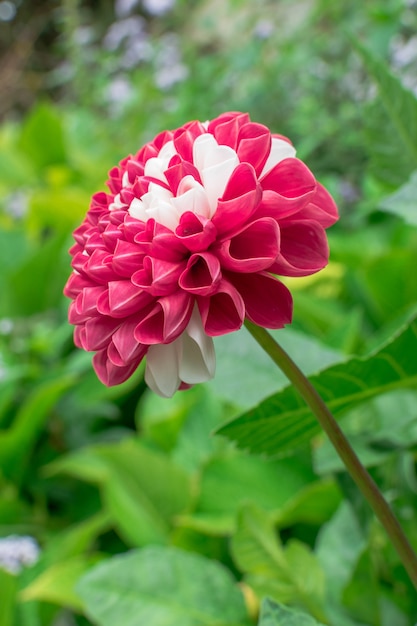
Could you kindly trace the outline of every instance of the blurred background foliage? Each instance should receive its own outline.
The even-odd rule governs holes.
[[[253,119],[292,139],[302,159],[334,194],[342,219],[330,232],[331,262],[326,270],[310,278],[288,280],[295,299],[294,324],[278,336],[307,374],[378,346],[416,311],[417,221],[416,215],[417,171],[417,3],[412,0],[353,0],[345,3],[326,0],[106,0],[0,0],[0,537],[29,534],[40,544],[40,560],[14,574],[0,561],[0,626],[84,626],[89,624],[134,626],[125,613],[106,614],[97,585],[123,596],[124,559],[139,577],[151,563],[164,585],[163,568],[180,568],[185,577],[178,589],[165,591],[192,606],[187,585],[200,572],[198,581],[215,613],[201,611],[201,622],[187,615],[182,624],[211,624],[217,610],[225,625],[257,623],[260,603],[264,597],[304,611],[303,618],[264,602],[259,624],[334,624],[338,626],[413,626],[417,619],[417,601],[394,552],[322,438],[301,453],[273,461],[243,452],[212,432],[218,425],[252,406],[285,384],[244,330],[217,342],[218,374],[213,382],[163,401],[147,391],[140,371],[120,387],[107,389],[95,378],[90,356],[74,349],[62,290],[70,271],[68,253],[72,230],[83,218],[93,192],[103,188],[108,169],[163,129],[176,127],[191,119],[208,120],[227,110],[248,111]],[[415,456],[417,439],[415,390],[387,392],[383,397],[347,414],[344,425],[417,546]],[[156,610],[148,617],[150,626],[181,623],[175,614],[166,623]],[[223,599],[211,592],[208,581],[218,579],[229,591]],[[102,567],[77,586],[80,576],[99,560]],[[242,594],[216,562],[222,563],[239,582]],[[359,40],[368,52],[357,50]]]

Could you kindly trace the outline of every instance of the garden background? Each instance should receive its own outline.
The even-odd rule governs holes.
[[[214,380],[163,401],[145,388],[142,368],[125,384],[107,389],[96,379],[89,355],[74,348],[62,290],[70,271],[68,250],[73,229],[82,221],[92,194],[103,188],[109,168],[165,128],[175,128],[192,119],[208,120],[227,110],[248,111],[253,119],[292,139],[299,155],[332,193],[340,209],[340,221],[329,233],[331,261],[317,276],[287,280],[295,299],[293,326],[273,333],[303,370],[314,378],[416,548],[417,341],[415,317],[417,310],[417,3],[412,0],[268,0],[67,0],[57,1],[1,0],[0,15],[0,537],[33,537],[37,544],[10,564],[0,539],[0,626],[249,626],[315,626],[414,626],[417,620],[417,596],[385,534],[308,412],[296,413],[285,380],[245,329],[216,340],[217,372]],[[257,417],[269,410],[268,443],[257,439]],[[230,420],[244,413],[250,429]],[[212,433],[228,422],[221,435]]]

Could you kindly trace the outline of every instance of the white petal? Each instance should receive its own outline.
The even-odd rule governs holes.
[[[168,398],[172,397],[179,387],[181,383],[178,372],[178,352],[180,347],[179,338],[170,344],[161,344],[153,345],[149,348],[146,359],[145,382],[157,395]]]
[[[217,207],[218,199],[222,196],[232,173],[239,163],[239,160],[236,153],[232,150],[234,155],[223,161],[206,169],[201,172],[202,181],[207,193],[208,200],[210,205],[211,212],[210,217],[212,217]]]
[[[123,188],[131,187],[130,186],[128,171],[125,171],[122,178],[122,184]]]
[[[114,198],[113,202],[109,205],[109,211],[118,210],[126,207],[126,205],[122,202],[120,198],[120,194],[117,194]]]
[[[183,178],[178,186],[177,197],[172,199],[171,203],[175,206],[179,216],[188,211],[209,218],[210,216],[210,206],[207,198],[207,194],[203,186],[195,180],[192,176],[188,175]]]
[[[295,157],[296,151],[294,147],[288,142],[284,140],[274,137],[272,137],[272,141],[270,153],[259,178],[266,174],[270,170],[277,164],[281,161],[287,158]]]
[[[149,176],[165,182],[167,182],[164,172],[168,167],[169,162],[174,155],[177,154],[174,145],[175,144],[171,141],[165,144],[159,152],[158,157],[154,157],[147,160],[145,164],[144,173],[145,176]]]
[[[201,172],[205,166],[205,161],[207,153],[209,150],[218,146],[217,142],[212,134],[208,133],[204,133],[196,138],[193,145],[193,162],[196,168]]]
[[[213,340],[204,331],[200,315],[197,306],[195,306],[191,319],[185,331],[181,336],[182,342],[182,350],[180,354],[179,371],[179,376],[184,383],[195,384],[205,382],[213,378],[215,373],[216,360]]]
[[[132,201],[128,210],[128,213],[133,217],[139,220],[143,221],[147,220],[146,212],[144,203],[139,198],[134,198]]]

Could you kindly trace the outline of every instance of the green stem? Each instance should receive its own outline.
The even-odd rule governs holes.
[[[353,479],[372,508],[375,514],[385,529],[405,568],[416,590],[417,590],[417,557],[413,550],[398,521],[372,478],[361,463],[332,414],[314,387],[288,355],[265,329],[255,325],[247,320],[245,324],[251,334],[283,372],[298,391],[304,400],[310,408],[329,438]]]

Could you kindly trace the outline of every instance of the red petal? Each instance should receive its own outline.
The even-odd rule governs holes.
[[[206,132],[204,128],[200,122],[195,121],[179,129],[174,134],[174,145],[177,152],[183,159],[191,164],[193,161],[193,145],[196,138]]]
[[[187,212],[181,215],[179,224],[176,229],[175,234],[180,241],[186,246],[189,251],[196,252],[207,249],[215,240],[217,235],[217,230],[212,221],[202,216],[189,212]]]
[[[107,386],[112,386],[120,384],[127,380],[132,375],[139,365],[140,361],[132,363],[127,366],[119,367],[113,364],[109,359],[107,353],[107,348],[94,355],[93,360],[93,366],[100,381]]]
[[[181,181],[185,176],[190,175],[198,182],[201,184],[201,180],[200,175],[196,167],[190,163],[183,161],[179,162],[179,163],[171,165],[164,173],[166,177],[171,190],[174,195],[178,194],[177,193],[178,187]]]
[[[132,283],[140,288],[145,290],[153,296],[162,296],[174,293],[178,288],[178,280],[184,268],[184,263],[174,263],[160,259],[154,258],[148,256],[143,259],[143,268],[134,273],[132,277]]]
[[[250,217],[254,214],[261,198],[262,193],[257,181],[255,172],[252,166],[243,162],[236,167],[229,180],[222,199],[218,201],[217,209],[212,219],[213,223],[221,234],[229,233],[240,227],[247,222]]]
[[[121,276],[128,278],[141,267],[145,252],[139,245],[129,242],[123,239],[119,239],[117,242],[114,253],[112,263],[113,269]]]
[[[240,130],[238,138],[238,143],[237,154],[241,162],[248,162],[253,166],[258,176],[260,175],[269,155],[271,147],[271,134],[268,128],[263,125],[255,123],[247,123]]]
[[[245,113],[235,112],[229,112],[221,115],[210,122],[208,128],[208,132],[213,134],[219,145],[227,145],[235,150],[237,145],[239,131],[242,126],[250,121],[249,115]]]
[[[153,300],[152,296],[136,286],[132,284],[130,280],[121,280],[119,281],[111,281],[108,285],[108,293],[103,293],[97,303],[97,309],[103,315],[107,315],[119,318],[127,317],[140,311]]]
[[[279,253],[280,243],[280,231],[277,222],[271,218],[263,218],[253,222],[246,227],[239,233],[228,240],[224,241],[216,251],[223,268],[237,272],[257,272],[269,268],[276,259]]]
[[[307,206],[302,210],[302,219],[312,219],[317,221],[325,228],[332,226],[337,221],[339,216],[337,207],[333,199],[327,190],[319,183],[317,183],[316,192]]]
[[[215,292],[221,277],[221,270],[220,263],[217,257],[209,252],[193,254],[190,258],[185,269],[179,279],[179,284],[181,288],[195,295],[207,296]]]
[[[270,271],[285,276],[304,276],[312,274],[320,270],[326,266],[328,262],[329,250],[325,230],[319,223],[312,220],[286,222],[281,223],[281,252],[276,262],[273,266]]]
[[[113,334],[120,325],[121,321],[110,317],[102,316],[98,316],[87,321],[84,327],[84,332],[82,336],[83,343],[82,347],[88,351],[93,351],[100,350],[107,346],[110,341]]]
[[[254,323],[260,326],[268,328],[281,328],[286,324],[291,323],[292,317],[292,298],[290,293],[286,286],[269,274],[264,272],[253,274],[235,274],[232,279],[233,283],[243,298],[246,309],[246,316]]]
[[[126,365],[133,361],[141,360],[145,355],[149,347],[134,340],[134,330],[137,324],[137,318],[132,318],[122,324],[112,336],[112,342],[109,346],[109,350],[108,355],[113,364],[120,366]]]
[[[224,334],[238,330],[242,326],[245,315],[245,306],[242,297],[232,284],[224,278],[220,283],[215,294],[209,297],[202,297],[198,298],[198,306],[202,320],[205,332],[210,336],[215,336]]]
[[[149,345],[163,343],[169,343],[176,339],[185,329],[191,316],[193,304],[193,299],[190,294],[184,292],[179,290],[174,294],[168,296],[162,297],[147,309],[147,312],[135,328],[134,336],[137,341]]]
[[[286,158],[281,161],[259,180],[264,190],[271,190],[286,198],[302,198],[311,199],[316,189],[316,181],[313,175],[307,166],[301,160],[294,158]]]

